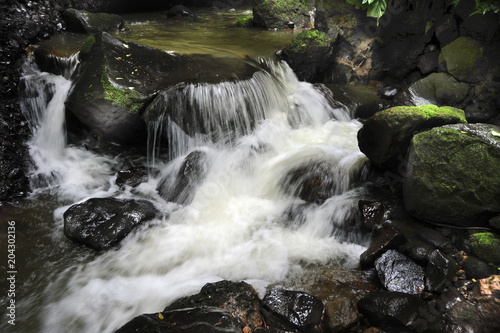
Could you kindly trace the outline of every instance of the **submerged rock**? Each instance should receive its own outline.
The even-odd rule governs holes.
[[[131,232],[140,225],[158,216],[159,212],[151,202],[143,200],[121,200],[113,198],[92,198],[82,203],[76,204],[67,209],[64,214],[64,232],[65,236],[74,242],[83,244],[91,248],[98,250],[106,250],[116,245]]]
[[[407,177],[403,187],[404,204],[408,211],[419,219],[441,223],[462,226],[480,226],[487,225],[488,219],[500,213],[500,204],[498,200],[500,193],[500,137],[495,134],[500,132],[500,127],[484,124],[457,124],[448,125],[415,135],[409,148],[407,170]]]
[[[179,19],[185,21],[192,21],[196,20],[196,16],[191,10],[184,6],[180,5],[176,5],[170,9],[167,13],[167,17],[175,19]]]
[[[116,14],[98,13],[93,13],[83,10],[78,10],[73,8],[69,8],[64,11],[62,15],[67,27],[68,31],[80,33],[95,33],[101,31],[108,31],[120,30],[124,28],[124,22],[122,18]]]
[[[424,105],[420,106],[403,106],[393,107],[377,113],[368,119],[358,133],[358,144],[360,149],[370,160],[372,164],[383,169],[405,169],[405,158],[408,147],[415,132],[422,131],[438,126],[456,123],[465,123],[466,121],[463,111],[452,107],[440,107],[433,105]]]

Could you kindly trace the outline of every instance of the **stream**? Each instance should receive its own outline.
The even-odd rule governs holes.
[[[188,135],[162,117],[149,123],[149,151],[94,150],[83,144],[70,144],[66,141],[64,102],[72,86],[70,77],[77,58],[68,54],[66,77],[40,72],[34,66],[26,64],[23,81],[37,97],[20,101],[34,134],[29,144],[33,165],[31,173],[32,195],[13,206],[0,207],[0,225],[16,221],[16,327],[11,327],[4,319],[0,323],[1,332],[113,332],[137,315],[159,311],[178,298],[198,292],[204,284],[224,279],[249,282],[262,295],[273,286],[299,289],[327,297],[329,284],[322,280],[363,281],[362,274],[358,267],[359,257],[368,242],[368,237],[349,225],[357,220],[357,203],[365,194],[363,185],[368,169],[368,160],[358,149],[356,136],[361,124],[346,106],[330,99],[318,87],[298,80],[290,67],[274,59],[274,52],[283,47],[293,38],[293,31],[270,31],[232,27],[238,17],[251,14],[247,11],[220,12],[206,10],[197,12],[199,19],[194,22],[170,22],[164,13],[150,13],[125,16],[127,30],[113,34],[118,38],[173,52],[207,54],[217,57],[251,58],[262,63],[266,71],[256,73],[249,81],[208,85],[189,85],[181,92],[206,110],[204,121],[213,127],[212,135]],[[100,253],[69,241],[63,234],[63,214],[71,205],[96,197],[150,200],[164,216],[147,223],[125,238],[117,248]],[[202,151],[207,160],[206,173],[190,194],[189,202],[181,204],[165,201],[156,188],[173,183],[186,156],[193,151]],[[325,164],[334,187],[333,194],[323,202],[307,203],[298,196],[295,189],[283,185],[287,175],[296,170]],[[158,172],[150,174],[148,181],[135,188],[116,186],[117,171],[142,165]],[[227,133],[221,110],[232,113],[237,109],[258,119],[255,126]]]

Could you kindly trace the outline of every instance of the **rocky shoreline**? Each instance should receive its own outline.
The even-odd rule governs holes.
[[[371,198],[359,203],[360,224],[364,231],[372,234],[371,246],[361,255],[360,264],[378,290],[363,291],[354,299],[319,300],[316,296],[298,291],[275,289],[260,299],[251,286],[243,282],[223,281],[205,286],[200,293],[175,302],[158,313],[139,316],[123,326],[118,332],[146,331],[177,332],[377,332],[497,332],[500,328],[500,257],[499,216],[500,160],[500,80],[498,15],[468,16],[472,9],[463,1],[455,8],[443,0],[424,8],[421,2],[401,1],[389,8],[389,16],[378,26],[361,11],[348,6],[342,1],[299,1],[288,10],[286,18],[268,10],[264,1],[254,1],[253,23],[268,28],[317,28],[298,34],[293,42],[278,54],[296,71],[301,79],[331,87],[334,95],[350,89],[363,93],[347,95],[348,103],[358,104],[357,115],[364,120],[364,126],[358,134],[359,148],[369,158],[373,168],[368,187]],[[94,1],[46,1],[17,1],[2,9],[5,19],[1,22],[3,78],[1,88],[0,201],[6,203],[28,195],[29,183],[26,173],[29,163],[26,141],[30,136],[30,129],[18,106],[19,70],[26,48],[68,28],[62,16],[63,10],[71,7],[96,12],[115,12],[116,2]],[[412,103],[415,93],[437,106],[403,106]],[[105,240],[91,247],[100,250],[119,244],[120,239]],[[100,138],[112,141],[113,137],[98,127]],[[192,6],[214,2],[192,0]],[[129,10],[136,10],[137,3],[132,1]],[[146,220],[158,213],[151,209]],[[318,199],[304,194],[305,201]],[[129,100],[120,107],[129,108]]]

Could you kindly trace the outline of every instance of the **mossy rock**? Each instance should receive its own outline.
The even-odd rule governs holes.
[[[80,33],[95,33],[101,31],[112,31],[119,30],[124,28],[124,22],[122,18],[116,14],[98,13],[92,13],[84,10],[80,10],[69,8],[64,11],[62,16],[67,26],[68,31]]]
[[[484,49],[480,43],[472,39],[465,37],[460,37],[443,48],[439,57],[439,62],[440,66],[447,69],[448,73],[454,76],[457,80],[465,82],[478,82],[484,80],[487,76],[489,71],[486,60],[484,56]]]
[[[464,112],[459,109],[445,106],[441,107],[433,105],[423,105],[421,106],[400,106],[394,107],[378,112],[367,120],[364,125],[358,133],[358,144],[360,149],[370,160],[372,164],[380,168],[398,172],[398,176],[405,176],[397,169],[404,169],[404,164],[407,149],[415,132],[422,131],[447,124],[462,123],[466,123]]]
[[[313,0],[252,0],[253,16],[253,21],[256,26],[271,29],[304,28],[313,28],[313,18],[311,14],[314,10],[313,6],[314,2]]]
[[[252,17],[246,16],[240,18],[235,22],[235,26],[238,27],[250,27],[254,25]]]
[[[333,44],[335,40],[329,34],[316,30],[309,30],[300,33],[293,39],[291,43],[284,48],[279,55],[281,59],[287,62],[297,75],[300,80],[308,81],[312,82],[317,81],[321,81],[326,69],[333,64],[334,59]]]
[[[474,253],[481,259],[488,263],[492,263],[497,265],[500,264],[500,238],[498,235],[491,232],[483,232],[471,235],[470,240]]]
[[[436,104],[453,106],[457,107],[461,103],[462,103],[468,94],[470,89],[468,84],[463,82],[459,82],[451,75],[444,73],[433,73],[428,76],[414,83],[410,87],[416,95]]]
[[[454,124],[436,128],[417,134],[413,138],[408,151],[406,179],[403,188],[404,203],[407,210],[418,219],[459,226],[487,226],[489,219],[500,212],[500,138],[497,133],[500,133],[500,127],[487,124]]]

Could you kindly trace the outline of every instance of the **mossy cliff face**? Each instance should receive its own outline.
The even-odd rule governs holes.
[[[252,0],[253,14],[253,20],[255,25],[261,27],[271,29],[304,28],[312,28],[314,19],[314,0]]]
[[[399,169],[405,158],[406,152],[414,133],[420,131],[447,124],[462,123],[466,123],[466,119],[462,110],[451,107],[438,107],[434,105],[412,106],[402,106],[394,107],[378,112],[367,120],[362,128],[358,133],[358,144],[360,149],[370,160],[372,164],[380,168],[393,171]]]
[[[476,226],[487,225],[488,219],[500,213],[500,136],[500,127],[486,124],[455,124],[436,128],[415,135],[409,148],[407,164],[407,176],[403,189],[403,193],[405,206],[409,212],[419,219],[448,224],[463,226]]]

